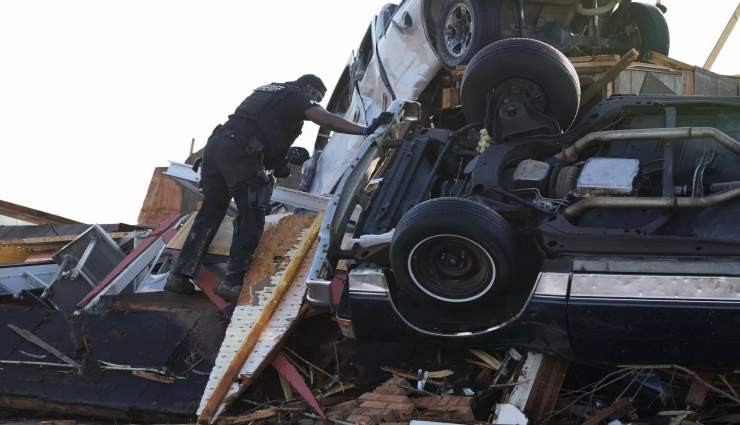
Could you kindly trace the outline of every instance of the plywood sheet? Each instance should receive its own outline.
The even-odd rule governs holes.
[[[138,219],[138,224],[155,227],[167,217],[174,213],[180,213],[182,204],[182,190],[178,184],[164,174],[166,167],[157,167],[154,171]]]
[[[228,256],[230,248],[233,232],[233,217],[226,216],[220,226],[207,252],[210,254]],[[189,234],[197,213],[192,213],[188,218],[184,225],[180,228],[172,240],[168,243],[167,247],[172,249],[181,250]]]

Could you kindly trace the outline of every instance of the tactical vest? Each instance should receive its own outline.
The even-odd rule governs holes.
[[[224,126],[238,132],[240,137],[247,137],[244,133],[244,127],[250,124],[256,127],[263,146],[263,154],[266,168],[272,168],[270,162],[280,161],[294,141],[301,133],[303,121],[291,122],[281,122],[276,106],[288,95],[303,92],[300,87],[292,84],[284,83],[272,83],[267,85],[259,87],[239,105]]]

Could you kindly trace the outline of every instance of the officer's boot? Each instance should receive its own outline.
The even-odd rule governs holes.
[[[167,291],[184,294],[193,294],[195,291],[195,287],[192,282],[190,277],[177,273],[171,272],[163,288]]]
[[[218,295],[226,301],[233,302],[237,300],[241,292],[242,284],[243,281],[234,281],[227,279],[223,279],[219,284],[214,291]]]
[[[218,295],[226,301],[232,302],[237,300],[240,294],[246,272],[249,268],[251,262],[251,258],[243,261],[236,260],[232,257],[227,265],[226,272],[223,280],[219,284],[214,291]]]

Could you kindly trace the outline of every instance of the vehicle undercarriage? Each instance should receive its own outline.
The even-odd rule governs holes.
[[[588,111],[578,112],[580,89],[573,68],[554,48],[530,39],[508,39],[487,46],[468,64],[461,89],[462,108],[433,118],[433,127],[402,120],[362,149],[335,196],[309,282],[309,298],[315,306],[334,308],[339,318],[349,321],[357,337],[375,339],[418,337],[499,346],[513,345],[604,361],[650,361],[657,358],[679,361],[733,361],[740,348],[730,329],[737,325],[737,299],[740,294],[740,223],[735,218],[740,210],[740,100],[736,98],[663,96],[612,96]],[[326,296],[342,278],[336,267],[340,260],[349,266],[342,296]],[[396,105],[399,116],[411,113]],[[715,354],[720,345],[728,356]],[[526,66],[538,59],[539,67]],[[387,320],[376,320],[380,311]]]

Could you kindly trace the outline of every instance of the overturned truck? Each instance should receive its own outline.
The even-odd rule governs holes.
[[[669,96],[612,96],[586,111],[579,111],[580,86],[573,65],[552,46],[530,39],[505,39],[483,48],[470,61],[461,82],[461,109],[442,111],[422,126],[418,105],[398,101],[391,107],[398,119],[381,133],[366,139],[330,201],[308,282],[308,300],[313,306],[334,311],[345,333],[359,338],[384,340],[421,338],[465,345],[518,346],[582,359],[619,362],[671,362],[721,364],[735,361],[740,350],[740,340],[733,330],[738,324],[740,277],[740,225],[736,218],[740,208],[740,101],[737,97]]]

